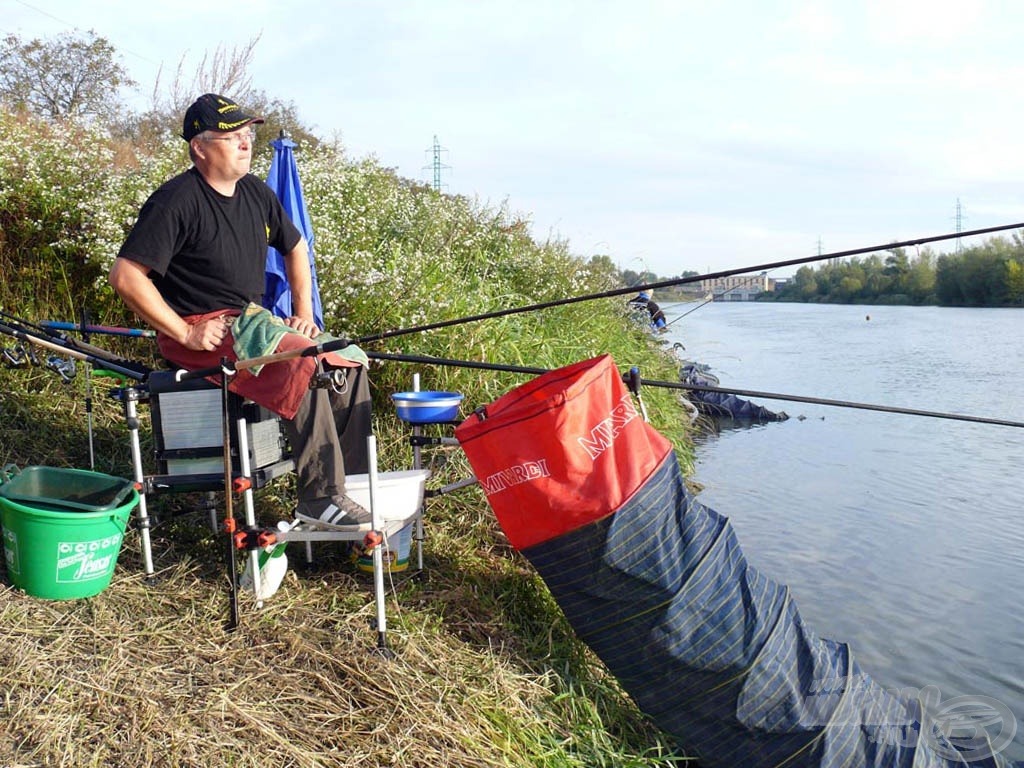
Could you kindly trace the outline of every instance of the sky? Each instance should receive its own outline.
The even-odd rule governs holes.
[[[182,63],[189,77],[208,53],[243,47],[259,35],[251,64],[252,87],[295,104],[300,118],[324,139],[337,136],[353,158],[371,157],[406,178],[432,183],[435,136],[439,145],[444,190],[529,219],[536,240],[563,239],[578,256],[607,255],[621,268],[670,276],[730,270],[1024,221],[1023,57],[1024,5],[1017,0],[530,0],[281,0],[184,4],[109,0],[0,0],[0,34],[30,39],[89,29],[111,42],[144,99],[161,73],[165,83]],[[932,246],[939,253],[956,249],[951,240]]]

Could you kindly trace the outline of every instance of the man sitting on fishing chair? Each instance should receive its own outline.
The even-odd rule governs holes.
[[[252,318],[271,320],[258,306],[264,292],[266,251],[271,245],[283,253],[294,304],[274,353],[305,349],[322,331],[313,321],[312,280],[307,244],[270,188],[249,172],[255,124],[264,123],[221,95],[204,94],[185,112],[182,137],[188,142],[193,167],[164,183],[145,202],[109,273],[110,283],[127,305],[155,329],[160,353],[175,365],[192,370],[220,367],[223,358],[237,362],[238,327]],[[367,472],[366,438],[371,432],[371,399],[363,352],[352,346],[356,354],[343,357],[337,352],[315,357],[294,357],[253,369],[239,368],[231,380],[229,389],[283,416],[296,464],[298,495],[297,517],[342,530],[370,530],[370,512],[345,495],[345,473]],[[308,386],[320,365],[345,372],[334,391]],[[259,350],[242,350],[242,357],[260,357]]]
[[[649,313],[652,329],[656,330],[664,333],[667,326],[665,314],[660,308],[658,304],[654,302],[649,293],[645,291],[640,291],[638,295],[629,301],[629,305],[634,309],[645,310]]]

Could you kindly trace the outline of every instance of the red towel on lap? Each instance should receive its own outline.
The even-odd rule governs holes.
[[[322,358],[332,367],[348,367],[359,364],[330,352],[316,357],[298,357],[267,364],[256,377],[247,369],[239,370],[228,385],[230,390],[289,419],[293,419],[306,392],[317,365],[317,359]],[[172,363],[188,370],[193,370],[218,367],[224,357],[233,362],[237,360],[233,347],[234,339],[230,333],[216,350],[210,351],[197,351],[188,349],[164,333],[157,333],[157,342],[161,354]],[[314,341],[297,334],[285,334],[276,348],[278,353],[308,348]],[[220,310],[209,313],[184,317],[185,321],[191,325],[222,315],[238,316],[241,312],[232,310]],[[213,376],[210,380],[219,385],[219,379]]]

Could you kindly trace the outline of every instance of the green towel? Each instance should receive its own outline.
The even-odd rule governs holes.
[[[282,319],[273,315],[263,307],[250,303],[232,325],[233,349],[239,361],[274,354],[284,334],[293,334],[304,335],[284,324]],[[355,345],[350,345],[331,353],[347,360],[368,366],[369,360],[365,352]],[[323,344],[338,340],[332,334],[322,333],[309,343]],[[249,369],[254,376],[258,375],[263,366],[257,365]]]

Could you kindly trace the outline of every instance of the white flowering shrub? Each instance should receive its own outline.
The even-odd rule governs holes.
[[[81,308],[111,309],[110,294],[105,281],[106,272],[142,202],[158,178],[163,178],[173,166],[182,166],[181,147],[148,157],[122,157],[103,135],[75,126],[24,119],[0,111],[0,262],[5,276],[2,299],[5,306],[17,305],[24,314],[35,315],[37,310],[57,311],[75,316]]]
[[[314,232],[314,250],[327,331],[358,340],[370,351],[548,369],[609,351],[625,366],[645,360],[657,367],[643,375],[675,375],[674,369],[650,351],[654,345],[624,322],[623,299],[591,300],[464,322],[467,318],[588,295],[612,288],[616,275],[593,270],[562,241],[536,242],[529,233],[529,221],[467,197],[443,195],[424,185],[404,179],[370,159],[351,160],[340,146],[324,145],[295,155]],[[137,154],[83,128],[50,125],[0,114],[0,264],[4,276],[0,304],[14,306],[26,317],[76,317],[83,306],[107,323],[135,322],[106,283],[106,273],[146,197],[165,180],[189,167],[186,144],[174,138],[150,154]],[[460,390],[477,401],[495,397],[524,380],[521,374],[418,365],[429,377],[423,388]],[[383,393],[407,388],[411,377],[407,366],[387,365],[374,370],[374,383]],[[253,173],[265,179],[270,161],[263,155],[254,162]],[[408,333],[401,332],[444,323],[451,325]]]

